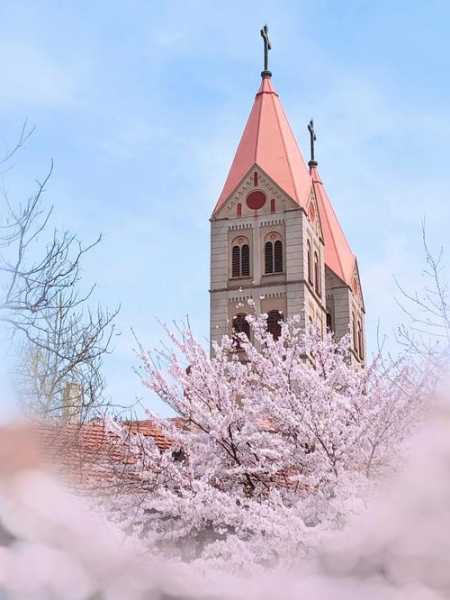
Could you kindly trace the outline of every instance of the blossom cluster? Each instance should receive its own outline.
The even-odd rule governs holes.
[[[420,417],[429,382],[424,373],[400,361],[387,367],[378,357],[364,368],[353,357],[348,337],[336,341],[331,333],[323,334],[315,328],[305,332],[300,316],[295,316],[282,323],[277,340],[267,330],[266,318],[250,316],[251,341],[243,334],[224,338],[213,347],[212,355],[196,340],[188,326],[168,333],[173,346],[157,357],[140,349],[143,383],[159,396],[177,415],[177,419],[159,420],[159,425],[172,442],[170,451],[160,452],[155,445],[139,436],[134,441],[136,452],[143,458],[133,464],[143,482],[141,494],[120,494],[114,502],[115,513],[127,528],[145,540],[148,546],[187,560],[208,560],[214,563],[232,565],[239,569],[249,564],[267,566],[303,556],[317,545],[325,532],[341,527],[352,513],[359,511],[373,482],[395,463],[405,437]]]

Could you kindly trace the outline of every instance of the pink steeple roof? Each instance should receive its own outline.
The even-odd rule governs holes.
[[[257,94],[249,117],[224,186],[213,213],[217,213],[250,169],[256,164],[285,192],[300,206],[305,207],[307,198],[311,187],[311,180],[305,163],[283,109],[277,93],[272,86],[270,76],[264,76]]]
[[[344,282],[351,287],[356,266],[356,259],[341,227],[319,175],[316,162],[312,161],[308,170],[287,119],[277,93],[272,86],[270,75],[263,75],[263,78],[222,191],[213,212],[215,216],[251,169],[257,165],[286,193],[300,206],[306,210],[307,203],[312,185],[316,195],[324,239],[326,265]]]
[[[325,253],[325,264],[343,281],[351,287],[356,264],[356,258],[352,251],[338,220],[334,210],[318,173],[317,164],[311,162],[311,176],[316,198],[317,199],[319,212],[324,239]]]

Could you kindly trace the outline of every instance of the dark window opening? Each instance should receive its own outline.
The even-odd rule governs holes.
[[[359,323],[358,326],[358,349],[360,358],[363,359],[364,357],[363,339],[361,323]]]
[[[276,201],[273,197],[271,200],[271,211],[272,213],[276,212]]]
[[[249,340],[250,338],[250,325],[246,318],[246,314],[237,314],[233,319],[233,332],[236,334],[244,333]],[[241,341],[237,336],[234,336],[234,341],[235,345],[239,350]]]
[[[264,246],[265,260],[265,274],[282,273],[283,271],[283,246],[281,240],[276,240],[275,242],[267,241]]]
[[[242,213],[242,205],[243,204],[239,203],[237,205],[237,217],[241,217]]]
[[[232,277],[239,277],[240,275],[240,266],[241,254],[241,250],[240,246],[233,246],[232,251]]]
[[[321,295],[320,284],[320,280],[319,261],[318,256],[316,252],[314,254],[314,277],[315,289],[316,293],[320,296]]]
[[[269,274],[273,273],[273,249],[272,242],[269,241],[265,243],[265,274]]]
[[[256,172],[254,172],[254,186],[257,186],[258,184],[258,173]]]
[[[241,275],[244,276],[249,276],[250,274],[250,263],[249,246],[246,244],[241,247]]]
[[[311,285],[313,284],[312,271],[312,262],[311,245],[308,239],[307,246],[307,258],[308,280]]]
[[[242,245],[234,245],[232,248],[232,262],[231,277],[250,277],[250,248],[248,244],[244,244]]]
[[[331,313],[327,312],[326,317],[326,321],[327,331],[329,332],[333,332],[332,319]]]
[[[268,312],[267,324],[267,328],[268,332],[272,334],[274,340],[278,340],[281,334],[281,322],[283,319],[283,315],[280,311],[276,310],[272,310]]]
[[[274,272],[281,273],[283,270],[283,253],[282,242],[278,240],[274,242]]]

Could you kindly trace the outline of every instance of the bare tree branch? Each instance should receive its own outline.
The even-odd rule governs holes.
[[[12,148],[6,150],[6,152],[4,156],[0,158],[0,165],[6,164],[26,143],[35,131],[35,126],[30,126],[27,119],[23,123],[17,142]]]
[[[450,356],[450,308],[449,289],[446,277],[444,260],[444,250],[442,246],[436,256],[431,250],[427,239],[425,222],[422,222],[422,239],[426,266],[423,272],[426,282],[421,291],[408,292],[396,279],[396,284],[401,296],[397,303],[407,318],[407,322],[400,325],[397,329],[397,340],[404,349],[410,354],[420,356],[427,356],[435,359]]]
[[[104,355],[109,352],[114,331],[113,322],[120,308],[110,311],[99,306],[94,310],[88,307],[95,288],[94,284],[83,294],[80,289],[81,264],[85,255],[101,242],[101,236],[86,246],[70,231],[48,233],[54,207],[45,205],[44,196],[53,171],[52,161],[43,181],[36,181],[36,189],[23,205],[11,202],[7,194],[3,194],[6,211],[0,226],[0,323],[9,328],[20,341],[21,347],[19,377],[26,406],[41,415],[61,416],[67,408],[67,385],[80,385],[77,417],[84,418],[103,400],[104,383],[101,369]],[[0,162],[4,165],[26,143],[33,131],[25,122],[17,143]]]

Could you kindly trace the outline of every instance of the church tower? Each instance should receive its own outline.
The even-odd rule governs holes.
[[[276,337],[280,320],[297,313],[302,317],[304,326],[314,323],[324,332],[329,327],[338,338],[351,333],[353,354],[357,361],[364,362],[364,304],[356,257],[353,253],[338,221],[320,176],[314,154],[315,133],[312,120],[308,126],[311,144],[311,161],[306,165],[284,112],[279,96],[272,84],[271,73],[268,69],[268,52],[270,45],[266,26],[260,31],[264,41],[264,69],[261,74],[262,80],[228,175],[211,217],[211,306],[210,329],[211,341],[219,340],[223,335],[236,331],[250,333],[245,316],[252,313],[268,314],[268,328]]]

